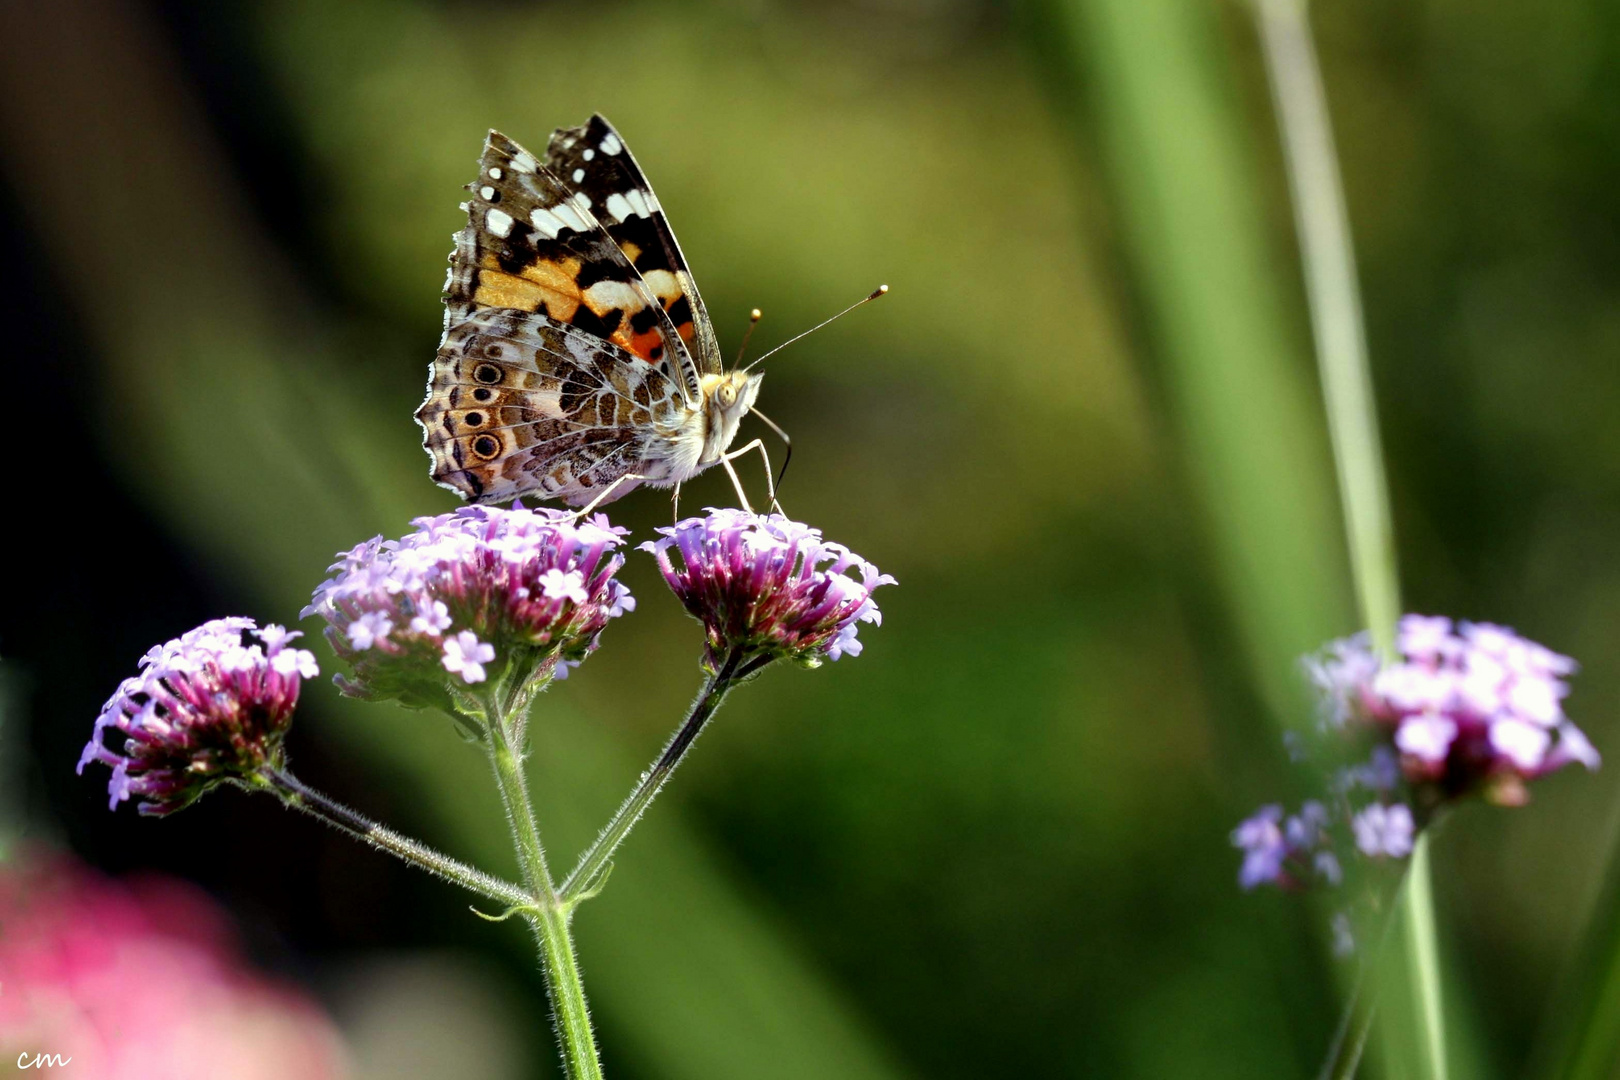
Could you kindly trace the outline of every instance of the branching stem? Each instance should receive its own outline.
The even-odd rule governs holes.
[[[288,806],[320,819],[333,827],[417,867],[505,905],[530,905],[535,901],[522,888],[469,866],[373,821],[304,784],[285,769],[266,768],[259,773],[264,784]]]
[[[762,658],[751,659],[740,649],[733,649],[719,669],[708,680],[683,722],[676,730],[651,768],[643,774],[638,784],[594,842],[582,855],[578,863],[559,890],[564,904],[572,905],[591,895],[598,880],[610,865],[611,857],[667,782],[709,720],[718,709],[733,686],[769,662]]]

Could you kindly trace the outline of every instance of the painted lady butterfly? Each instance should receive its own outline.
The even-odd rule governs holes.
[[[611,125],[598,114],[583,126],[554,132],[543,162],[498,131],[489,133],[467,204],[468,225],[456,234],[445,290],[445,331],[432,367],[426,399],[417,411],[435,481],[475,503],[502,502],[527,493],[589,508],[619,498],[638,486],[673,487],[718,462],[737,480],[730,460],[764,446],[758,441],[729,452],[742,418],[754,405],[763,375],[724,369],[715,333],[677,242],[644,175]]]

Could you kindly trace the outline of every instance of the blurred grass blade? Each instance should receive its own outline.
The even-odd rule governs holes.
[[[1332,504],[1331,468],[1304,361],[1290,343],[1278,297],[1284,294],[1267,252],[1254,168],[1216,47],[1210,9],[1178,0],[1067,0],[1051,8],[1074,71],[1085,72],[1130,256],[1147,304],[1188,474],[1206,520],[1229,610],[1257,686],[1280,726],[1310,716],[1296,658],[1352,624],[1341,535]]]
[[[1355,260],[1324,91],[1302,0],[1254,0],[1290,185],[1318,361],[1343,506],[1352,571],[1363,622],[1380,649],[1389,653],[1401,609],[1398,573],[1378,424],[1367,354]]]
[[[1263,222],[1251,193],[1258,188],[1226,87],[1208,11],[1172,0],[1072,0],[1060,7],[1078,55],[1089,61],[1099,121],[1125,215],[1128,238],[1159,333],[1189,460],[1220,550],[1234,617],[1245,630],[1265,698],[1286,718],[1295,699],[1277,681],[1292,676],[1292,661],[1348,624],[1343,593],[1325,583],[1346,581],[1339,539],[1323,495],[1329,488],[1304,380],[1291,354],[1277,299],[1284,291],[1266,259]],[[1387,649],[1400,608],[1393,544],[1347,224],[1321,89],[1299,8],[1280,12],[1264,7],[1269,64],[1288,156],[1355,587],[1363,622]],[[1439,988],[1424,848],[1415,859],[1406,894],[1410,968],[1420,1008],[1427,1074],[1444,1077]],[[1315,577],[1301,589],[1301,569]]]
[[[77,287],[57,317],[83,319],[108,368],[104,426],[131,488],[149,501],[182,539],[238,576],[240,594],[260,594],[266,614],[298,611],[333,553],[442,501],[427,485],[409,416],[378,416],[328,335],[233,195],[230,166],[203,135],[202,115],[140,9],[110,0],[67,0],[62,4],[0,6],[0,141],[11,182],[58,262],[55,279]],[[832,986],[741,896],[666,805],[611,890],[582,919],[591,992],[607,1029],[626,1038],[645,1073],[672,1077],[889,1078],[901,1073]],[[427,839],[504,870],[510,864],[493,798],[477,803],[488,784],[483,763],[430,718],[309,695],[306,703],[323,737],[343,739],[356,759],[403,774],[434,827]],[[580,806],[583,789],[618,796],[635,774],[607,728],[567,720],[571,771],[548,779],[564,805]],[[86,146],[112,171],[84,168]],[[38,84],[62,88],[49,96],[25,92]]]
[[[1286,163],[1345,522],[1352,572],[1362,621],[1380,652],[1392,656],[1401,600],[1391,517],[1350,231],[1326,99],[1303,0],[1253,0]],[[1447,1076],[1440,973],[1429,866],[1429,838],[1423,835],[1414,850],[1402,893],[1405,967],[1413,987],[1424,1075],[1443,1080]]]

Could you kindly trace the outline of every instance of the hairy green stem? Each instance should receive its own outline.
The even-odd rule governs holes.
[[[1391,654],[1401,603],[1392,524],[1348,220],[1322,80],[1310,34],[1304,0],[1255,0],[1261,39],[1283,145],[1305,273],[1310,312],[1338,479],[1354,581],[1362,619],[1380,653]],[[1420,837],[1409,868],[1401,900],[1406,928],[1408,973],[1418,1007],[1418,1025],[1426,1075],[1441,1080],[1447,1076],[1439,966],[1426,840]]]
[[[517,886],[469,866],[375,822],[304,784],[285,769],[266,768],[259,773],[266,786],[288,806],[314,816],[335,828],[402,860],[490,899],[509,905],[533,905],[533,897]]]
[[[638,784],[594,842],[583,854],[559,891],[565,904],[573,904],[591,894],[609,865],[612,856],[668,780],[708,721],[718,709],[734,683],[764,665],[760,660],[748,661],[740,648],[731,652],[719,670],[709,679],[683,722],[672,736],[651,768],[643,774]]]
[[[557,1035],[568,1080],[600,1080],[603,1075],[570,929],[570,907],[560,902],[548,870],[520,759],[513,746],[515,732],[521,731],[523,717],[496,715],[487,726],[489,754],[525,880],[532,895],[524,912],[539,945]],[[515,695],[526,706],[527,695]]]

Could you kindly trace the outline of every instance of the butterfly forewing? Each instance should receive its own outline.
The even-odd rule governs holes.
[[[481,159],[479,179],[471,185],[467,226],[457,234],[445,294],[447,331],[483,309],[510,309],[537,313],[613,344],[682,380],[691,401],[700,396],[694,362],[663,305],[595,216],[592,197],[568,185],[521,146],[497,132],[490,131]]]
[[[618,134],[604,117],[595,114],[584,126],[556,130],[549,145],[546,164],[560,180],[588,198],[594,214],[666,310],[675,328],[690,349],[699,374],[720,374],[724,367],[711,323],[683,255],[651,186]]]
[[[713,463],[705,376],[723,373],[712,327],[657,201],[621,140],[605,120],[598,118],[555,134],[545,162],[498,133],[490,132],[466,209],[469,223],[457,233],[445,290],[446,329],[433,365],[427,398],[417,412],[436,481],[476,503],[496,503],[531,493],[579,506],[615,499],[643,482],[670,487]]]
[[[646,454],[645,441],[662,426],[669,427],[685,407],[675,381],[623,348],[539,312],[481,310],[447,331],[434,362],[428,397],[417,412],[433,462],[433,478],[478,503],[500,502],[528,492],[582,506],[613,482],[633,472]],[[614,492],[621,496],[636,485],[625,481]]]

